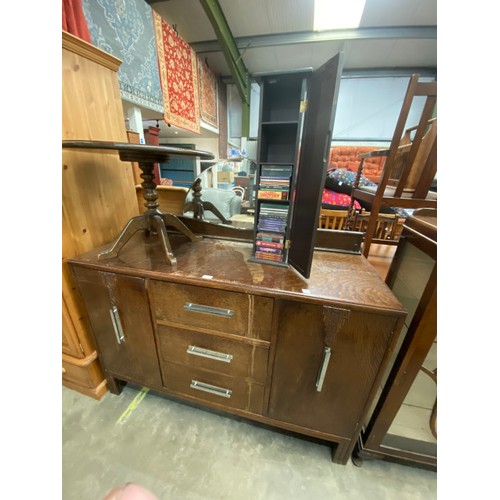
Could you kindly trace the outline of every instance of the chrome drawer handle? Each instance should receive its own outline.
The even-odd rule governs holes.
[[[184,308],[186,310],[195,312],[208,314],[225,317],[231,317],[235,314],[232,310],[203,305],[196,304],[192,303],[185,303]]]
[[[110,314],[115,334],[117,341],[118,345],[125,341],[125,339],[121,322],[118,309],[115,305],[110,310]]]
[[[321,392],[328,367],[331,355],[331,347],[325,347],[324,349],[322,361],[320,371],[319,371],[316,383],[316,388],[317,392]]]
[[[202,382],[196,380],[192,380],[190,387],[194,389],[209,393],[226,398],[230,398],[232,394],[232,390],[222,388],[215,386]]]
[[[222,353],[202,348],[196,346],[190,345],[187,350],[187,353],[190,354],[210,359],[218,361],[229,363],[232,361],[233,357],[231,354]]]

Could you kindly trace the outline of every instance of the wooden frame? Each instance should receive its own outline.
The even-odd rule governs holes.
[[[359,458],[380,458],[419,466],[433,470],[437,470],[437,457],[435,447],[429,443],[392,436],[387,439],[389,429],[423,365],[425,359],[437,337],[437,235],[435,213],[423,211],[408,220],[404,227],[402,237],[386,280],[387,284],[392,287],[397,271],[400,266],[407,245],[412,245],[435,261],[434,265],[393,366],[390,372],[374,411],[361,436],[353,457],[355,464]],[[437,398],[430,419],[431,432],[434,436],[437,414]],[[436,369],[434,376],[437,383]]]

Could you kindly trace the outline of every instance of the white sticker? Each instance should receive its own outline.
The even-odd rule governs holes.
[[[302,289],[302,292],[305,294],[309,294],[310,296],[311,292],[309,289]]]
[[[203,274],[202,279],[211,279],[214,277],[211,275],[204,275]]]

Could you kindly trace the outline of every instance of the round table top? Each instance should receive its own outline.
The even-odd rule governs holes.
[[[157,163],[167,162],[172,157],[198,157],[201,159],[215,159],[214,155],[207,151],[188,149],[170,146],[158,146],[107,141],[77,140],[62,140],[62,149],[75,149],[92,151],[96,151],[104,153],[114,153],[118,151],[121,161]]]

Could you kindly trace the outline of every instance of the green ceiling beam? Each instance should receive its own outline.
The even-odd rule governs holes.
[[[248,137],[249,129],[249,124],[250,90],[251,86],[250,81],[250,76],[242,58],[223,12],[219,4],[218,0],[199,0],[214,29],[221,48],[229,67],[242,101],[242,137]]]

